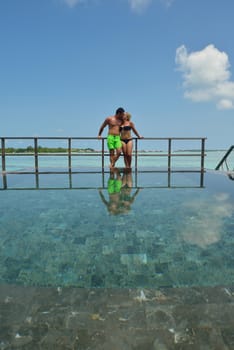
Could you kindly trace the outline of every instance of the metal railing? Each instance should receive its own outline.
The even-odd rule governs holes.
[[[36,172],[30,172],[30,179],[29,184],[24,182],[24,177],[21,184],[19,177],[23,177],[25,173],[14,173],[14,176],[17,176],[17,182],[12,184],[11,181],[12,173],[2,173],[2,184],[0,183],[0,190],[64,190],[71,189],[78,190],[96,189],[94,190],[104,189],[108,189],[108,179],[111,175],[106,172],[102,172],[51,172],[47,174],[47,178],[53,175],[53,180],[55,175],[62,175],[61,181],[61,185],[52,186],[50,181],[46,184],[44,181],[43,174]],[[133,174],[128,172],[123,173],[123,175],[131,176],[131,188],[140,189],[158,189],[169,188],[174,189],[197,188],[204,188],[204,171],[173,171],[157,171],[157,170],[150,172],[155,176],[160,176],[160,181],[154,185],[150,185],[139,175],[146,172],[139,170]],[[187,183],[184,179],[184,175],[187,173],[191,174],[191,172],[195,172],[197,176],[191,184]],[[95,177],[95,179],[91,177],[88,182],[86,178],[87,175],[91,175]],[[178,184],[178,176],[183,175]],[[96,182],[96,186],[92,184]]]
[[[109,152],[105,150],[106,141],[105,137],[100,139],[96,137],[1,137],[1,154],[2,172],[6,172],[7,166],[7,158],[13,156],[34,156],[34,171],[39,173],[39,156],[67,156],[68,161],[67,166],[69,171],[72,171],[72,157],[93,156],[101,158],[101,167],[103,172],[105,167],[105,162],[104,160],[105,156],[109,156]],[[200,157],[200,167],[199,171],[204,171],[205,147],[205,137],[164,137],[160,138],[150,137],[146,137],[142,139],[133,138],[134,144],[133,159],[134,157],[134,167],[137,172],[138,166],[138,160],[139,156],[144,157],[150,156],[153,157],[167,157],[167,168],[169,172],[172,168],[172,157]],[[53,140],[62,141],[66,140],[67,144],[67,153],[43,153],[39,152],[39,140]],[[33,143],[33,152],[23,153],[6,153],[6,142],[14,140],[31,140]],[[72,152],[72,141],[83,141],[89,141],[100,140],[101,146],[100,151],[86,153]],[[166,152],[159,151],[153,154],[152,152],[142,152],[138,150],[138,142],[151,141],[167,141],[167,148]],[[195,152],[177,152],[172,150],[173,141],[200,141],[200,148]]]
[[[215,170],[219,170],[224,165],[226,166],[226,170],[228,171],[230,170],[227,162],[229,156],[232,152],[234,148],[234,145],[232,145],[227,151],[218,164],[215,169]],[[232,165],[232,169],[233,171],[233,167]]]

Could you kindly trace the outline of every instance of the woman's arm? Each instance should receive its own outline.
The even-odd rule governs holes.
[[[132,121],[130,124],[132,128],[132,130],[137,137],[139,138],[143,138],[143,136],[140,136],[140,135],[136,129],[134,124]]]

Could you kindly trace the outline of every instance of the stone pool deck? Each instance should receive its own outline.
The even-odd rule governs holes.
[[[25,287],[10,285],[0,285],[0,350],[7,350],[23,349],[28,350],[142,350],[186,350],[230,350],[234,349],[234,286],[180,288],[144,289],[107,289],[49,288]]]

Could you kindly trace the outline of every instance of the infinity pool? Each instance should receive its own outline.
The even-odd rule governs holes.
[[[76,174],[51,174],[35,176],[31,174],[25,175],[21,174],[2,176],[0,184],[0,283],[36,286],[99,288],[148,288],[231,285],[234,280],[234,183],[223,173],[214,172],[198,173],[180,172],[170,173],[162,172],[128,173],[118,172],[114,174],[96,174],[92,173]]]

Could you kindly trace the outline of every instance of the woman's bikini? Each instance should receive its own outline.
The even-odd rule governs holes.
[[[122,126],[120,127],[120,131],[124,130],[125,131],[129,131],[133,128],[129,125],[127,126]],[[126,139],[122,139],[121,137],[121,141],[125,143],[126,144],[130,141],[132,141],[132,138]]]

